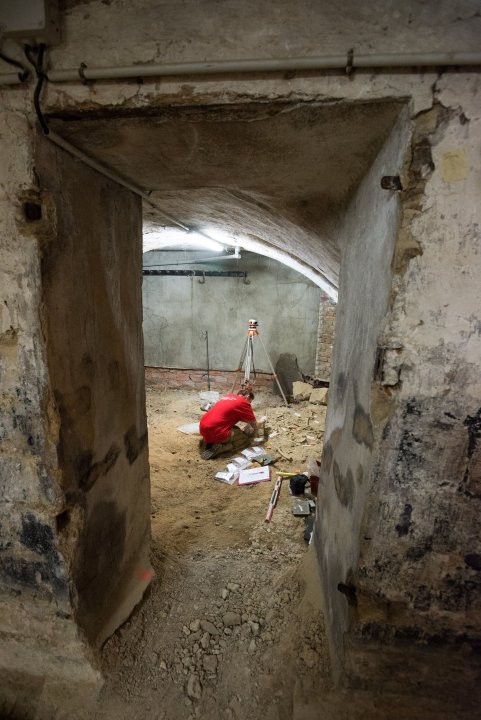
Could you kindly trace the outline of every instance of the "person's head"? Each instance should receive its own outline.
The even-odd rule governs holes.
[[[254,398],[255,397],[250,384],[244,384],[240,389],[238,393],[240,395],[244,397],[251,402]]]

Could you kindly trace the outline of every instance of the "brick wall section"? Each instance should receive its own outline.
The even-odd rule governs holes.
[[[151,367],[145,367],[145,379],[147,384],[175,388],[182,388],[195,389],[202,391],[208,390],[206,370]],[[212,370],[210,373],[210,389],[218,391],[222,394],[230,392],[236,376],[235,371]],[[273,381],[273,375],[266,373],[257,373],[255,381],[255,387],[265,389],[272,389]],[[236,387],[238,389],[244,377],[242,372],[238,377],[238,381]],[[254,381],[253,376],[250,381]]]
[[[319,318],[317,348],[315,370],[315,376],[322,379],[329,380],[331,372],[332,349],[334,340],[336,316],[336,304],[324,298],[321,298],[319,313]]]

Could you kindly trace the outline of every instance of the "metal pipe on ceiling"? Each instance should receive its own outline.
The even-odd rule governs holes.
[[[142,268],[142,274],[145,276],[174,276],[197,277],[222,277],[247,278],[247,271],[241,271],[202,270],[194,269],[150,269],[147,267]]]
[[[54,143],[82,162],[98,172],[131,191],[146,201],[171,223],[179,227],[188,233],[192,231],[188,226],[164,211],[156,201],[146,192],[137,186],[117,174],[104,165],[98,162],[70,143],[51,129],[46,137]]]
[[[20,79],[20,73],[11,73],[5,74],[1,73],[0,76],[0,85],[12,85],[26,83]]]
[[[361,69],[420,68],[443,66],[481,66],[481,52],[443,52],[369,55],[356,55],[349,51],[347,54],[319,57],[256,59],[200,62],[188,62],[161,64],[154,64],[96,68],[89,68],[83,63],[77,68],[51,70],[46,73],[47,79],[51,82],[63,83],[75,81],[115,80],[133,78],[196,75],[209,75],[233,73],[291,72],[295,71],[336,70],[352,71],[357,68]],[[9,85],[21,83],[18,73],[0,74],[0,84]]]

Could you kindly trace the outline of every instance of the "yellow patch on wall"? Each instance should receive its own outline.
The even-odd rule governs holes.
[[[461,148],[449,151],[443,154],[441,160],[441,168],[443,180],[447,182],[459,181],[465,179],[468,171],[466,157],[464,149]]]

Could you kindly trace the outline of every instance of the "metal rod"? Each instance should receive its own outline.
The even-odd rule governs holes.
[[[285,404],[288,408],[288,402],[285,395],[278,378],[265,346],[262,339],[260,334],[258,334],[259,339],[263,348],[274,378],[277,384]]]
[[[182,276],[219,277],[233,277],[237,278],[242,277],[247,277],[247,271],[223,271],[219,270],[177,269],[160,269],[152,270],[143,268],[142,273],[145,276]]]
[[[209,354],[208,333],[206,329],[203,333],[206,340],[206,347],[207,369],[207,376],[208,390],[210,391],[211,387],[210,386],[210,371]]]
[[[231,73],[282,72],[290,71],[369,68],[386,69],[397,67],[416,68],[443,66],[476,66],[481,64],[481,52],[449,52],[364,55],[356,55],[352,52],[331,56],[287,58],[251,59],[223,61],[189,62],[162,64],[143,64],[127,66],[88,68],[83,64],[78,68],[51,70],[47,73],[47,79],[52,82],[62,83],[75,81],[98,80],[110,80],[135,78],[171,76],[211,75]],[[0,74],[0,84],[9,85],[22,82],[16,73]]]
[[[60,136],[56,132],[51,130],[46,137],[55,144],[93,169],[138,195],[154,207],[171,223],[181,228],[187,232],[191,232],[191,229],[175,218],[165,212],[149,194],[128,180],[120,176],[116,173],[106,166],[98,162]]]
[[[246,338],[240,357],[239,361],[238,366],[236,369],[236,374],[234,380],[234,382],[232,386],[231,393],[235,392],[234,391],[238,380],[239,374],[241,371],[246,355],[248,343],[248,338]]]

